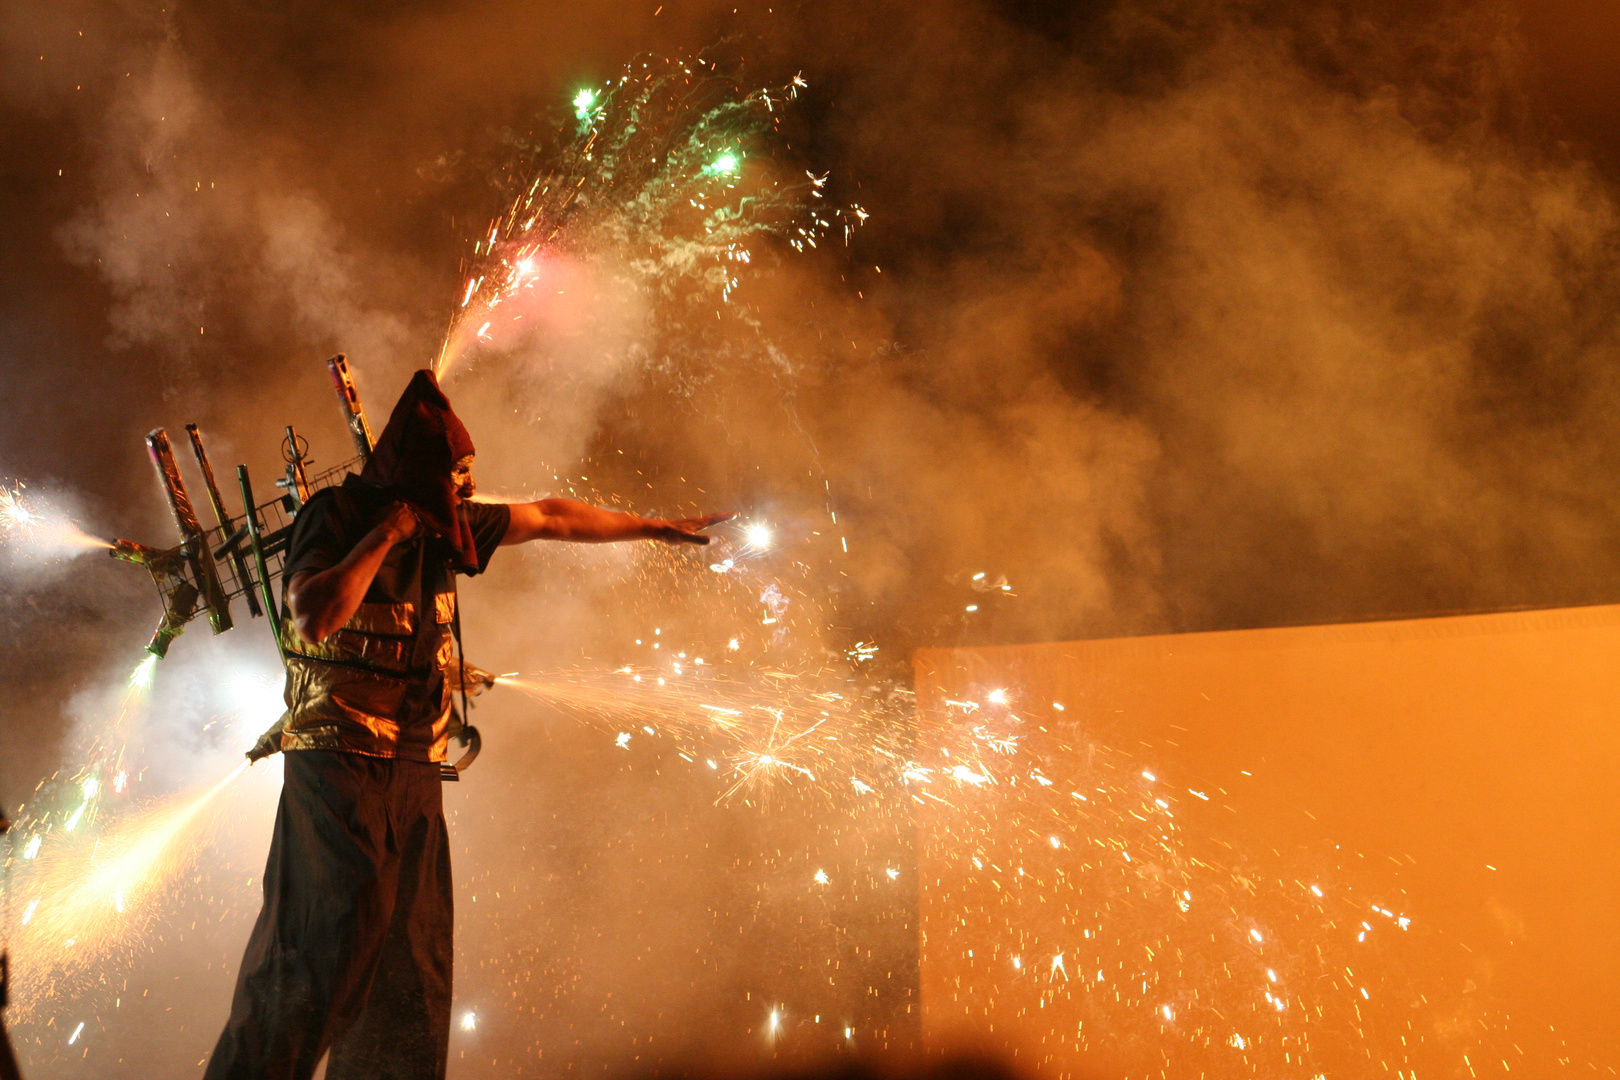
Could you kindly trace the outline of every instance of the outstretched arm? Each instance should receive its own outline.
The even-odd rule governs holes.
[[[708,544],[710,538],[701,534],[701,530],[734,516],[728,512],[672,521],[644,518],[631,514],[615,512],[566,498],[549,498],[527,503],[510,504],[510,524],[501,542],[503,546],[538,540],[560,540],[578,542],[608,542],[628,540],[655,539],[673,543]]]

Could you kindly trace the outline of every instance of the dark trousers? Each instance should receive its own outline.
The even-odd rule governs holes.
[[[285,779],[265,875],[263,906],[244,955],[228,1021],[205,1072],[205,1080],[308,1080],[323,1053],[329,1051],[328,1080],[442,1080],[446,1069],[451,991],[453,913],[449,854],[438,765],[327,751],[289,751],[285,756]]]

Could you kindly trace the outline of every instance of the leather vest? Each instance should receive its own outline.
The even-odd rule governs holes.
[[[363,603],[346,624],[316,645],[300,639],[283,604],[281,631],[287,677],[284,694],[287,709],[280,745],[281,750],[336,750],[378,757],[435,762],[446,761],[451,715],[451,679],[441,678],[438,699],[402,727],[399,720],[412,679],[411,663],[416,647],[419,620],[425,614],[432,622],[437,642],[431,660],[433,670],[446,675],[454,661],[453,624],[457,594],[449,591],[436,595],[433,612],[420,613],[415,604]]]

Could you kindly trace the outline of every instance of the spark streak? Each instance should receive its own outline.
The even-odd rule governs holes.
[[[249,767],[245,759],[217,782],[196,795],[128,816],[90,845],[90,851],[64,850],[19,882],[20,888],[34,894],[27,904],[24,939],[29,947],[18,952],[30,959],[29,967],[19,972],[23,990],[27,990],[36,969],[58,970],[70,961],[77,966],[96,964],[115,941],[140,929],[133,915],[156,894],[157,888],[190,857],[191,850],[180,845],[205,809]],[[19,1003],[27,1008],[44,1004],[25,992],[19,995]],[[37,855],[39,835],[30,844]]]
[[[31,505],[24,498],[25,485],[20,481],[10,486],[0,484],[0,541],[10,546],[23,548],[33,555],[47,557],[81,553],[88,550],[113,548],[110,543],[89,535],[54,508]]]
[[[613,258],[640,297],[674,306],[711,305],[718,316],[756,256],[751,242],[766,235],[782,236],[796,250],[812,247],[836,226],[846,236],[867,216],[859,207],[831,208],[822,201],[825,175],[789,183],[765,168],[743,168],[745,161],[774,150],[776,107],[797,97],[804,81],[743,93],[700,62],[642,60],[630,65],[599,90],[581,89],[572,99],[573,121],[536,138],[540,148],[512,172],[508,207],[475,243],[459,305],[453,309],[434,367],[442,380],[466,351],[486,346],[497,348],[529,310],[515,301],[556,303],[557,288],[539,289],[547,263]]]

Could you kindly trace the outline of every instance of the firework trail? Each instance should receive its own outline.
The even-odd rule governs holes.
[[[1084,1048],[1097,1033],[1131,1033],[1161,1050],[1165,1064],[1214,1076],[1320,1075],[1354,1062],[1383,1071],[1472,1074],[1475,1063],[1512,1044],[1515,1029],[1479,999],[1462,1000],[1449,976],[1459,965],[1451,944],[1404,913],[1399,888],[1331,860],[1312,866],[1232,845],[1197,810],[1220,792],[1162,784],[1153,765],[1101,743],[1057,702],[1034,718],[1001,688],[953,702],[921,732],[911,699],[863,665],[875,647],[829,648],[823,629],[837,622],[813,586],[767,570],[756,557],[771,539],[761,532],[702,569],[652,559],[633,585],[675,608],[704,611],[706,625],[733,625],[729,641],[638,638],[632,663],[502,680],[557,712],[598,728],[622,749],[650,740],[714,779],[716,802],[761,807],[790,794],[852,819],[873,806],[900,832],[925,824],[927,875],[956,883],[924,894],[924,905],[954,930],[930,947],[972,961],[973,986],[950,991],[966,1015],[1039,1015],[1059,1002],[1083,1004],[1078,1029],[1058,1036]],[[795,248],[814,243],[839,219],[809,211],[822,182],[762,189],[750,167],[791,86],[776,94],[740,95],[707,72],[682,65],[634,66],[601,91],[580,93],[574,117],[534,159],[504,212],[478,240],[440,358],[440,372],[529,312],[517,300],[553,285],[547,261],[627,251],[616,271],[666,307],[727,306],[761,236],[784,236]],[[999,913],[1028,890],[1049,900],[1050,917],[1010,926]],[[847,229],[865,215],[855,207],[841,220]],[[807,887],[829,887],[821,873]]]
[[[54,507],[25,496],[26,485],[19,481],[9,486],[0,483],[0,545],[24,551],[36,557],[58,557],[98,549],[109,549],[114,545],[86,533]]]
[[[815,805],[826,819],[854,822],[878,813],[898,833],[920,828],[925,971],[946,972],[924,988],[938,1013],[958,1012],[968,1032],[1026,1030],[1025,1044],[1054,1039],[1047,1068],[1058,1068],[1073,1048],[1108,1059],[1123,1037],[1175,1074],[1240,1077],[1356,1075],[1360,1068],[1403,1075],[1480,1075],[1504,1062],[1551,1067],[1572,1057],[1571,1048],[1527,1019],[1507,1016],[1473,985],[1471,959],[1460,942],[1413,914],[1401,884],[1326,844],[1302,854],[1260,850],[1218,814],[1226,793],[1217,784],[1177,783],[1150,759],[1101,741],[1083,707],[1022,701],[1014,688],[988,687],[927,703],[920,718],[904,690],[872,693],[879,678],[861,665],[871,646],[851,650],[845,662],[785,671],[781,664],[804,646],[796,639],[777,654],[750,634],[745,603],[731,645],[694,645],[655,627],[661,662],[500,680],[562,714],[596,728],[627,750],[645,741],[713,777],[716,802],[768,810],[786,798]],[[682,604],[722,610],[733,576],[694,569],[686,573]],[[750,590],[781,585],[756,563],[749,568]],[[834,884],[819,870],[804,886],[823,891]],[[1133,1069],[1144,1059],[1127,1055],[1115,1063]],[[885,865],[868,876],[899,874]]]
[[[17,875],[15,903],[21,912],[17,927],[17,1003],[19,1020],[28,1021],[51,1007],[66,987],[87,981],[137,948],[159,915],[159,907],[173,880],[196,859],[206,833],[206,813],[249,766],[244,759],[213,785],[196,794],[182,794],[121,814],[111,826],[66,837],[42,852],[39,841],[46,833],[36,830],[24,851],[22,871]],[[97,795],[95,780],[81,784],[87,804]],[[81,830],[78,813],[63,825],[67,834]]]
[[[72,839],[92,832],[103,803],[109,795],[124,795],[131,779],[125,760],[128,736],[143,714],[152,684],[158,657],[147,655],[134,666],[124,683],[109,719],[91,738],[81,765],[64,777],[58,775],[41,782],[17,824],[18,836],[24,836],[22,857],[30,862],[38,857],[48,838]]]
[[[772,134],[805,82],[797,75],[787,86],[745,92],[701,61],[648,60],[629,63],[618,79],[575,96],[572,113],[512,166],[509,205],[475,244],[458,306],[452,315],[435,366],[442,379],[473,344],[489,341],[529,312],[516,300],[556,289],[554,262],[571,259],[601,264],[606,253],[618,253],[613,272],[632,292],[684,306],[726,304],[766,237],[776,237],[798,251],[816,247],[835,228],[845,238],[867,215],[859,206],[833,207],[822,201],[826,177],[807,172],[789,183],[775,166]]]
[[[1027,1063],[1061,1076],[1075,1069],[1167,1069],[1171,1075],[1219,1077],[1474,1076],[1525,1069],[1544,1076],[1572,1066],[1573,1050],[1546,1024],[1504,1014],[1471,980],[1477,970],[1464,944],[1410,915],[1400,883],[1327,842],[1291,855],[1243,841],[1244,824],[1220,815],[1227,793],[1220,785],[1179,783],[1141,755],[1108,745],[1091,732],[1099,720],[1061,702],[1020,702],[1014,690],[982,688],[961,700],[939,694],[925,704],[916,794],[923,843],[919,854],[925,982],[934,1038],[993,1031],[1020,1047],[1044,1046],[1044,1055]]]
[[[575,670],[533,679],[503,677],[498,680],[576,719],[609,732],[621,748],[641,737],[663,740],[683,759],[723,776],[727,785],[715,801],[754,804],[782,786],[799,787],[806,796],[835,804],[845,788],[858,794],[875,792],[911,767],[908,755],[914,731],[901,712],[868,704],[861,687],[844,678],[780,673],[772,686],[723,675],[665,676],[656,668],[641,670],[626,667],[611,671]]]

